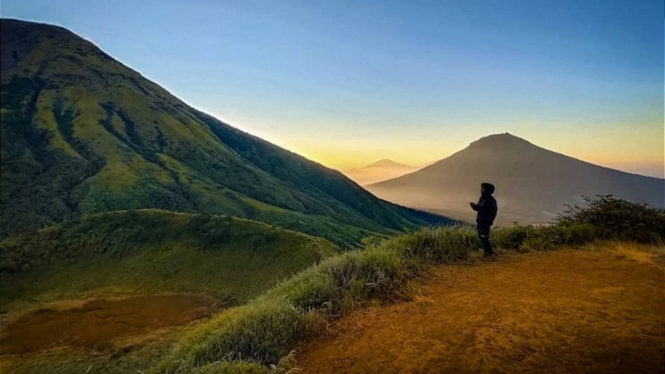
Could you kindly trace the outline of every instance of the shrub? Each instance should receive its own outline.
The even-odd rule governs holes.
[[[557,218],[556,224],[566,226],[573,224],[589,224],[596,228],[598,237],[650,243],[661,238],[665,238],[665,210],[653,208],[643,204],[634,203],[615,198],[611,195],[599,195],[597,199],[585,198],[586,207],[569,206],[564,213]]]

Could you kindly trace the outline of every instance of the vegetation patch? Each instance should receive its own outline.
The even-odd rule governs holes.
[[[101,214],[0,241],[0,298],[3,310],[12,309],[20,304],[34,301],[45,302],[55,300],[123,294],[177,292],[201,293],[219,298],[227,305],[243,303],[298,271],[337,252],[338,248],[325,240],[251,221],[223,216],[194,215],[153,210],[141,210]]]
[[[656,246],[652,246],[631,242],[622,242],[618,241],[609,245],[609,249],[616,258],[623,259],[640,263],[651,264],[655,263],[661,259],[665,258],[665,247],[662,243]]]
[[[611,195],[600,195],[595,199],[585,198],[586,206],[569,206],[565,213],[558,220],[559,225],[590,224],[598,230],[598,235],[608,239],[614,238],[626,241],[651,242],[665,238],[665,209],[650,208],[646,205],[631,202],[616,198]]]
[[[218,362],[228,362],[228,370],[218,372],[231,372],[234,361],[243,366],[250,362],[268,366],[276,363],[291,351],[297,342],[320,331],[327,321],[371,302],[409,298],[410,283],[429,271],[432,265],[474,259],[481,246],[475,231],[468,227],[461,226],[453,228],[430,228],[399,236],[367,247],[363,250],[349,252],[330,258],[299,273],[246,305],[226,311],[189,332],[169,356],[151,370],[155,373],[187,373],[194,369],[200,370]],[[492,241],[497,247],[521,251],[549,250],[565,246],[578,246],[597,240],[607,240],[611,234],[605,229],[586,222],[576,222],[573,218],[575,213],[568,213],[555,224],[545,227],[519,226],[494,230]],[[603,214],[597,210],[609,209],[611,205],[591,203],[577,212]],[[632,212],[638,216],[653,213],[651,208],[642,206]],[[636,217],[626,216],[628,222]]]

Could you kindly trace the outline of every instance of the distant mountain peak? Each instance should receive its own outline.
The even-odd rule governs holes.
[[[382,159],[378,161],[371,164],[365,167],[409,167],[408,165],[402,164],[392,160],[388,159]]]

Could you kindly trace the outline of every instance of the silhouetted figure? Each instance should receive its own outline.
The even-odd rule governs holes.
[[[473,210],[478,212],[476,220],[477,224],[477,230],[482,243],[485,254],[487,256],[494,254],[490,241],[490,229],[496,217],[498,210],[496,199],[492,195],[495,190],[495,186],[489,183],[481,183],[481,195],[478,203],[471,202],[470,205]]]

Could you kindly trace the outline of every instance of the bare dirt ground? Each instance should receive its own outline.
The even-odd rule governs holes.
[[[304,344],[297,350],[298,364],[303,373],[631,373],[665,373],[665,267],[661,261],[642,261],[642,257],[620,252],[594,249],[578,250],[567,249],[553,252],[503,255],[498,261],[472,266],[441,266],[432,279],[427,280],[423,296],[411,302],[362,310],[343,318],[332,327],[333,336]]]
[[[217,309],[215,299],[198,295],[176,295],[160,295],[142,296],[120,299],[104,299],[88,301],[75,307],[65,308],[61,307],[43,308],[25,313],[5,323],[0,334],[0,355],[9,354],[27,354],[50,348],[66,346],[102,350],[148,336],[159,330],[184,324],[208,316]]]

